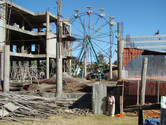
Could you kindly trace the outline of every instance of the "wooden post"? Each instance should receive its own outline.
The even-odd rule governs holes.
[[[143,112],[140,108],[139,112],[138,123],[138,125],[143,125]]]
[[[139,103],[139,81],[137,81],[137,106]]]
[[[121,92],[120,101],[120,113],[123,114],[123,108],[124,96],[124,81],[123,79],[123,84],[121,88]]]
[[[143,58],[142,68],[141,79],[141,105],[144,105],[145,101],[145,96],[146,82],[146,76],[147,70],[148,58]]]
[[[58,4],[57,17],[57,38],[56,53],[56,89],[57,95],[55,96],[60,97],[62,96],[62,47],[61,49],[62,45],[61,47],[62,43],[62,28],[61,24],[62,25],[61,19],[60,15],[61,17],[61,0],[58,0]]]
[[[141,103],[140,101],[141,105],[144,105],[145,101],[145,96],[146,82],[146,76],[147,70],[148,58],[143,58],[142,68],[141,79]],[[138,125],[143,125],[143,112],[141,108],[139,111]]]
[[[159,97],[160,99],[160,81],[157,82],[158,87],[156,88],[158,88],[157,91],[157,101],[159,104],[160,100]]]

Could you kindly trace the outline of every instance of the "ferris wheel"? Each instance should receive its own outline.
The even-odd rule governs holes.
[[[98,57],[99,55],[103,55],[106,60],[113,55],[112,54],[112,49],[115,44],[113,38],[114,38],[114,34],[116,31],[114,17],[111,16],[107,13],[106,13],[104,9],[99,9],[91,7],[93,6],[88,6],[84,9],[80,9],[74,10],[74,14],[70,17],[71,29],[72,36],[76,38],[76,39],[77,40],[72,43],[72,55],[77,57],[77,60],[75,65],[77,69],[77,70],[74,70],[77,72],[79,67],[81,66],[79,65],[83,65],[82,70],[82,75],[86,77],[87,71],[87,66],[94,65],[94,63],[97,67],[97,69],[101,74],[102,72],[102,66],[100,65],[100,61]]]

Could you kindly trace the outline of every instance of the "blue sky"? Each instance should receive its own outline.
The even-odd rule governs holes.
[[[73,10],[85,8],[87,6],[91,6],[95,8],[105,8],[105,11],[110,15],[115,17],[115,22],[123,22],[124,24],[124,35],[130,35],[134,36],[143,35],[154,35],[155,31],[156,33],[159,28],[161,35],[166,34],[166,13],[165,15],[166,9],[166,0],[62,0],[62,6],[61,13],[63,17],[64,18],[68,18],[74,14]],[[14,0],[12,1],[19,5],[34,12],[42,12],[48,10],[52,13],[56,15],[57,13],[57,5],[56,0]],[[117,59],[115,57],[113,60]]]
[[[62,0],[62,16],[65,18],[69,17],[73,14],[73,10],[78,9],[84,8],[89,5],[96,8],[105,8],[105,11],[110,15],[115,17],[115,21],[118,22],[124,22],[124,35],[129,35],[127,34],[134,35],[153,35],[158,29],[160,30],[160,34],[166,34],[166,13],[165,15],[166,9],[166,0]],[[38,12],[45,11],[49,8],[50,12],[51,12],[56,15],[57,10],[57,6],[56,1],[58,0],[13,0],[16,4],[20,5],[34,12]]]

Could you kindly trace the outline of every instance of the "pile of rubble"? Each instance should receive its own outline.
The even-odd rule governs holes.
[[[54,76],[48,79],[33,80],[31,84],[31,82],[27,83],[23,82],[10,83],[10,90],[13,91],[20,91],[34,93],[39,93],[41,94],[45,92],[51,92],[55,93],[56,91],[56,76]],[[67,73],[65,71],[62,76],[63,76],[63,91],[66,93],[70,92],[75,93],[82,92],[80,93],[84,92],[85,88],[86,88],[90,85],[96,81],[90,81],[83,78],[75,78]]]
[[[6,120],[20,117],[24,118],[29,117],[40,117],[44,118],[48,117],[52,115],[56,115],[63,112],[66,113],[78,115],[84,115],[84,116],[89,114],[89,110],[87,109],[84,110],[80,109],[70,109],[69,111],[68,107],[66,107],[62,107],[67,104],[67,102],[69,102],[68,106],[71,104],[71,100],[65,100],[67,101],[61,99],[60,101],[56,98],[46,98],[34,96],[24,95],[18,95],[11,93],[5,94],[1,93],[0,96],[0,119],[6,119]],[[61,104],[61,106],[59,106],[60,104]],[[63,106],[62,105],[63,104],[64,104]]]

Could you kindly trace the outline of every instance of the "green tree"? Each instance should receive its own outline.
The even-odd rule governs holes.
[[[118,64],[118,61],[116,59],[113,64],[116,65]]]
[[[104,55],[100,53],[98,56],[99,62],[102,67],[103,70],[105,70],[109,69],[109,64],[107,64],[105,59]]]

